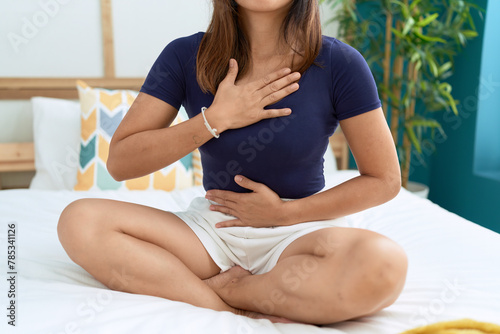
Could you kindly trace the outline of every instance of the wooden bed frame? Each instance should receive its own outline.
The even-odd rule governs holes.
[[[100,78],[0,78],[0,100],[25,100],[36,96],[40,96],[65,99],[78,99],[78,93],[76,87],[76,79],[82,79],[90,86],[111,89],[122,89],[139,90],[145,78],[117,78],[115,72],[114,44],[111,0],[101,0],[101,10],[102,32],[104,67],[104,77]],[[34,156],[34,143],[0,143],[0,173],[9,172],[35,171]],[[337,161],[338,169],[348,169],[349,152],[347,143],[342,133],[338,131],[329,139]],[[2,187],[0,178],[0,190]]]

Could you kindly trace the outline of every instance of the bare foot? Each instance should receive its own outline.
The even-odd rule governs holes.
[[[239,266],[235,266],[224,272],[203,281],[220,296],[220,292],[230,283],[234,283],[241,278],[246,276],[253,275],[248,271]],[[220,297],[223,298],[223,296]]]
[[[253,274],[239,266],[235,266],[222,273],[205,280],[203,281],[213,290],[224,300],[224,289],[228,284],[237,282],[240,278],[248,276]],[[250,311],[238,309],[234,309],[234,313],[241,315],[246,316],[253,319],[267,319],[274,323],[297,323],[293,321],[285,318]]]

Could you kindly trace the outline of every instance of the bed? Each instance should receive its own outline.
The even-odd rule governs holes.
[[[394,305],[372,316],[321,327],[297,324],[273,324],[266,320],[254,320],[224,312],[217,312],[159,298],[112,291],[101,284],[68,258],[57,238],[56,227],[59,215],[65,206],[75,199],[89,197],[118,199],[176,211],[185,209],[193,197],[204,194],[201,186],[171,192],[157,191],[131,191],[127,192],[111,191],[88,192],[17,189],[0,191],[1,250],[5,255],[8,223],[16,223],[17,253],[17,319],[15,329],[7,325],[5,315],[2,322],[3,333],[242,333],[398,333],[411,328],[444,320],[467,318],[496,323],[500,323],[500,236],[441,208],[429,201],[418,197],[403,189],[395,199],[383,205],[347,217],[349,226],[377,231],[392,238],[402,245],[408,254],[410,263],[407,281],[403,293]],[[326,175],[328,185],[332,186],[357,175],[357,171],[336,171]],[[9,289],[6,279],[2,279],[1,291],[3,295]]]
[[[8,245],[15,245],[16,255],[14,268],[3,267],[0,288],[6,302],[4,309],[9,317],[12,299],[15,304],[15,327],[8,324],[9,318],[4,316],[2,333],[264,333],[399,333],[412,328],[440,321],[466,318],[495,323],[500,322],[500,235],[464,219],[438,206],[403,189],[395,199],[385,204],[347,217],[348,226],[372,230],[388,236],[403,246],[409,257],[409,270],[406,285],[402,294],[395,304],[375,315],[321,327],[299,324],[273,324],[266,320],[255,320],[227,313],[202,309],[187,304],[149,296],[130,294],[109,290],[68,258],[58,240],[56,229],[59,216],[66,205],[79,198],[108,198],[138,203],[170,211],[184,211],[193,198],[204,194],[203,188],[198,185],[171,191],[122,191],[106,190],[74,191],[66,186],[77,172],[64,174],[65,181],[57,182],[46,175],[51,172],[45,165],[59,161],[68,163],[68,145],[76,151],[78,144],[79,112],[77,102],[54,99],[34,98],[33,102],[35,143],[0,144],[0,170],[37,170],[30,189],[0,190],[0,237],[2,256],[6,260]],[[347,146],[340,132],[331,139],[330,149],[325,155],[325,176],[328,188],[358,175],[356,170],[341,170],[346,167]],[[55,129],[64,128],[71,138],[52,137]],[[126,273],[118,273],[117,280],[128,280]],[[61,156],[45,156],[51,152]],[[69,110],[58,110],[62,105]]]

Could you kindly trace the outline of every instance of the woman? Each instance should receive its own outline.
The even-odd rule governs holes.
[[[317,0],[214,0],[213,18],[207,32],[175,40],[167,46],[154,65],[140,93],[113,137],[108,163],[109,172],[118,180],[140,177],[169,165],[200,146],[207,197],[195,199],[186,212],[171,213],[134,204],[100,199],[85,199],[71,203],[62,213],[58,228],[59,237],[69,256],[102,283],[113,289],[162,297],[216,310],[269,318],[274,321],[289,320],[314,324],[326,324],[374,313],[392,304],[401,292],[406,278],[407,261],[404,251],[390,239],[371,231],[343,227],[342,217],[383,203],[395,197],[400,188],[399,163],[370,71],[360,54],[336,39],[321,36]],[[322,158],[330,136],[339,123],[349,143],[361,175],[336,187],[320,192],[324,186]],[[191,119],[176,126],[169,127],[182,103]]]

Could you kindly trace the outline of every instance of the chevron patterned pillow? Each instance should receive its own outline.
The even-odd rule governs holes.
[[[82,191],[93,190],[161,190],[170,191],[194,186],[194,177],[192,163],[192,153],[159,171],[140,178],[118,182],[113,179],[106,169],[106,163],[109,152],[109,143],[115,131],[137,96],[138,92],[126,90],[110,90],[89,87],[85,82],[78,80],[77,85],[81,108],[81,123],[80,156],[76,183],[74,190]],[[174,121],[173,125],[184,121],[179,114]]]

